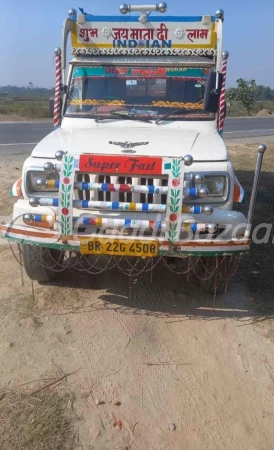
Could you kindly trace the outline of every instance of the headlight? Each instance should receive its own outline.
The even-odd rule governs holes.
[[[224,176],[209,176],[205,175],[204,178],[203,183],[202,183],[204,187],[207,187],[209,194],[210,197],[223,197],[225,196],[226,184],[226,177]]]
[[[43,169],[39,170],[30,170],[32,169],[26,171],[25,186],[26,192],[28,196],[38,195],[43,196],[43,194],[50,192],[58,192],[58,189],[54,188],[48,188],[36,182],[39,180],[59,180],[59,173],[55,172],[51,173],[46,173]]]
[[[227,200],[228,194],[228,187],[229,189],[228,180],[228,176],[225,174],[215,175],[203,173],[198,174],[202,179],[195,183],[195,187],[199,189],[203,188],[207,188],[209,193],[206,197],[198,199],[196,198],[189,198],[188,203],[206,203],[223,202]]]

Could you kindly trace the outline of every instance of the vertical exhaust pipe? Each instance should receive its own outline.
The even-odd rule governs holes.
[[[256,167],[254,176],[253,185],[250,202],[247,220],[247,227],[245,233],[245,237],[249,239],[250,235],[255,206],[258,188],[262,165],[264,154],[267,148],[266,145],[262,144],[260,146],[259,144],[257,159]]]

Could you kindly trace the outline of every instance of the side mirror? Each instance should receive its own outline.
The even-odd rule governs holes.
[[[204,99],[203,108],[205,112],[209,112],[216,113],[218,112],[219,104],[219,102],[221,91],[223,79],[223,74],[219,73],[219,77],[218,88],[216,91],[216,76],[217,76],[216,72],[212,71],[210,71],[208,77],[205,92]]]
[[[62,83],[62,88],[61,89],[63,94],[67,94],[68,92],[68,86],[67,85],[63,85]]]

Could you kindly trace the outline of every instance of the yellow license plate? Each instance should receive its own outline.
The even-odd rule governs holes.
[[[80,250],[82,254],[87,255],[100,255],[123,256],[150,257],[156,257],[158,254],[158,242],[154,241],[134,240],[117,239],[99,238],[80,238]]]

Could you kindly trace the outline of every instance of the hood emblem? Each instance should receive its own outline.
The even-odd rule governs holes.
[[[150,143],[148,142],[128,142],[130,141],[123,142],[119,142],[109,141],[109,144],[114,145],[120,146],[123,149],[132,149],[138,146],[147,145]]]

